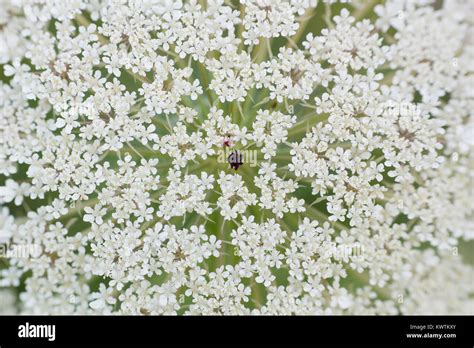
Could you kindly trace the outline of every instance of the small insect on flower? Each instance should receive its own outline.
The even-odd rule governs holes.
[[[226,147],[232,147],[234,145],[232,141],[232,140],[229,135],[226,135],[223,140],[223,145]]]
[[[238,169],[242,164],[243,166],[243,156],[239,151],[235,150],[230,153],[228,157],[228,161],[230,165],[234,170],[238,170]]]

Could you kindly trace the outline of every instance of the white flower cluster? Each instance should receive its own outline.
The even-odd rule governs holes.
[[[0,9],[0,245],[34,245],[42,250],[36,257],[2,257],[0,279],[2,311],[12,313],[59,314],[391,314],[474,313],[474,268],[463,250],[472,250],[474,237],[474,117],[474,80],[473,3],[469,0],[388,0],[380,4],[356,0],[338,5],[314,0],[171,1],[165,0],[4,0]],[[246,151],[255,151],[258,167],[232,160]],[[387,106],[417,105],[402,114]],[[230,153],[228,164],[216,159],[220,153]]]

